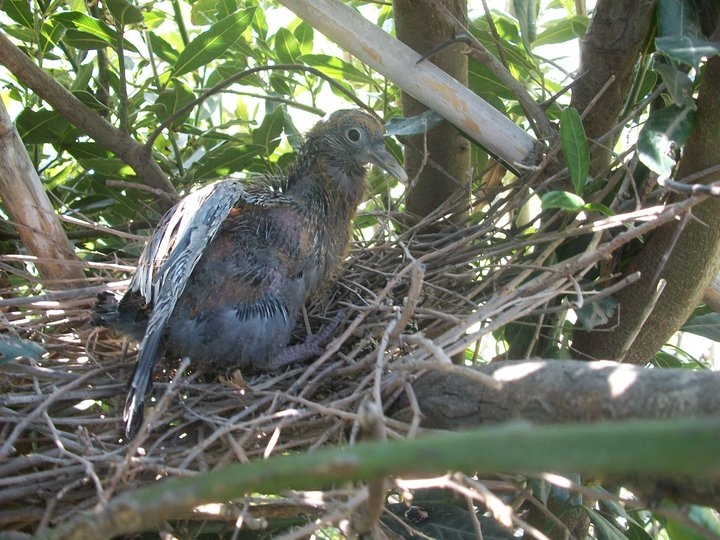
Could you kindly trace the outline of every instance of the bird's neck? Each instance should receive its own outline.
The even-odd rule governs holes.
[[[321,281],[338,266],[346,251],[350,238],[352,221],[358,205],[362,202],[365,190],[365,170],[363,166],[350,167],[342,166],[332,157],[317,151],[312,147],[302,149],[296,162],[288,172],[286,194],[291,199],[300,207],[308,226],[315,232],[316,246],[314,251],[317,258],[318,278]]]
[[[344,223],[348,226],[354,215],[357,207],[362,201],[365,191],[365,183],[366,169],[361,165],[355,164],[339,156],[330,155],[312,142],[302,148],[295,163],[288,172],[287,183],[287,195],[301,204],[334,222],[332,226]]]

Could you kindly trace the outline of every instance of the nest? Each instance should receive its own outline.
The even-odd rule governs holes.
[[[146,406],[145,425],[134,442],[123,441],[121,412],[136,356],[135,344],[89,325],[89,312],[100,289],[121,288],[134,262],[92,264],[93,286],[60,293],[30,294],[37,280],[21,271],[12,256],[3,259],[26,279],[26,286],[1,291],[5,333],[40,343],[47,352],[40,359],[17,358],[0,365],[0,529],[34,532],[64,521],[119,494],[165,477],[191,475],[234,462],[245,462],[278,453],[306,452],[327,445],[351,444],[361,436],[359,409],[368,400],[382,403],[389,439],[416,435],[422,416],[416,404],[407,419],[393,419],[393,409],[401,398],[412,404],[407,382],[427,369],[447,369],[449,358],[459,354],[474,355],[479,362],[491,360],[482,340],[509,322],[531,314],[552,313],[608,294],[595,288],[604,277],[597,274],[598,262],[680,210],[676,204],[650,211],[584,221],[564,215],[527,234],[537,223],[519,227],[511,218],[530,196],[516,183],[461,223],[443,218],[441,209],[425,223],[408,224],[405,217],[388,212],[361,215],[358,222],[373,224],[373,236],[359,235],[338,278],[309,305],[296,333],[298,341],[340,315],[344,320],[324,354],[310,363],[273,374],[205,373],[177,360],[162,361],[155,372],[153,401]],[[574,236],[585,239],[586,249],[553,262],[554,249]],[[329,495],[323,504],[348,500],[347,492]],[[295,502],[289,495],[271,500],[278,507]],[[316,515],[330,512],[326,506],[312,509]],[[238,515],[223,518],[233,525]]]

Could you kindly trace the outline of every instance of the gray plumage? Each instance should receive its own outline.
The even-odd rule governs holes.
[[[95,319],[141,340],[138,362],[131,382],[124,413],[127,437],[132,438],[141,424],[144,399],[150,388],[154,365],[164,353],[177,357],[188,356],[193,364],[271,370],[304,358],[286,354],[298,311],[309,296],[326,280],[341,262],[350,239],[352,218],[365,193],[366,164],[374,163],[403,181],[407,178],[403,169],[384,147],[382,125],[370,115],[356,110],[341,110],[315,125],[308,133],[281,191],[248,186],[232,180],[221,181],[187,196],[164,216],[139,259],[138,267],[122,300],[114,307],[107,295],[99,299]]]

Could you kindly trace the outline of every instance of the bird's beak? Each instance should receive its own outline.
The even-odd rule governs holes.
[[[388,152],[384,145],[374,147],[370,152],[370,159],[372,163],[383,169],[401,182],[406,183],[408,182],[408,178],[407,174],[400,163]]]

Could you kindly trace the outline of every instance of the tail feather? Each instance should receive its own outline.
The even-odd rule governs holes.
[[[156,364],[163,352],[163,334],[159,332],[148,332],[143,341],[126,400],[123,416],[126,437],[129,441],[134,438],[143,422],[144,401],[149,393],[152,386],[152,375]]]

